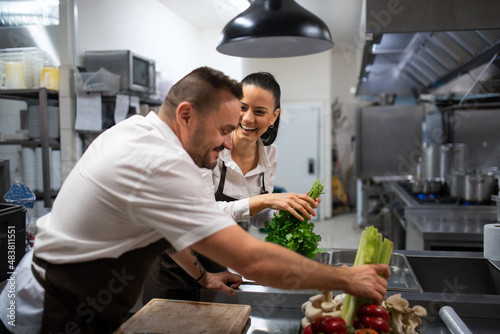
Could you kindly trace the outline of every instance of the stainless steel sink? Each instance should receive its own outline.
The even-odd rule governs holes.
[[[408,293],[403,295],[410,303],[424,306],[428,311],[430,315],[437,315],[440,308],[446,305],[453,307],[460,317],[495,319],[499,319],[500,309],[500,271],[499,264],[477,256],[465,257],[449,256],[415,256],[406,254],[406,257],[423,290],[421,294]]]
[[[455,293],[464,294],[500,295],[500,269],[487,259],[478,257],[474,258],[427,257],[419,257],[407,256],[407,259],[411,266],[424,292],[439,292],[454,291]]]
[[[455,254],[443,255],[438,252],[423,252],[401,251],[393,256],[390,264],[393,279],[400,277],[406,280],[413,275],[419,287],[418,291],[390,289],[386,297],[399,293],[413,305],[421,305],[427,309],[428,315],[424,320],[422,333],[437,334],[448,332],[447,328],[438,315],[440,308],[446,305],[451,306],[475,334],[490,333],[496,332],[500,326],[500,268],[500,262],[491,262],[477,255],[465,256]],[[311,296],[320,292],[315,290],[284,290],[263,286],[250,281],[240,286],[235,297],[216,291],[202,290],[201,301],[252,305],[250,326],[247,333],[252,334],[274,333],[295,334],[300,333],[300,321],[303,315],[299,307]],[[346,250],[330,249],[318,255],[317,261],[334,265],[354,263],[355,250]],[[341,293],[341,291],[333,291],[334,295]]]
[[[407,260],[405,255],[393,251],[389,265],[392,274],[388,280],[388,291],[399,291],[422,292],[423,290],[419,282]],[[353,266],[357,250],[347,249],[326,249],[325,251],[316,255],[316,260],[333,266],[339,266],[344,265]]]

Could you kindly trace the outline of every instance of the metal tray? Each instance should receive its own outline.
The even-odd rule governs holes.
[[[423,290],[407,260],[405,255],[393,252],[391,258],[389,265],[392,274],[388,280],[388,290],[395,291],[423,292]],[[339,266],[344,265],[353,266],[357,250],[343,249],[326,249],[325,251],[316,255],[316,260],[323,263],[335,266]]]

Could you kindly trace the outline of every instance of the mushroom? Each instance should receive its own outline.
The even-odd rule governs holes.
[[[309,300],[315,308],[321,308],[321,303],[325,301],[325,296],[322,294],[318,294],[309,298]]]
[[[329,315],[330,316],[335,317],[333,318],[340,317],[341,317],[341,311],[332,311],[334,312],[323,313],[323,316]]]
[[[325,300],[325,302],[333,302],[332,292],[330,291],[323,291],[323,295]]]
[[[302,328],[305,328],[310,324],[312,323],[305,317],[303,317],[301,321]]]
[[[305,317],[311,322],[313,321],[321,316],[323,312],[321,308],[318,308],[314,307],[314,304],[311,304],[307,306],[305,312]]]
[[[331,302],[324,302],[322,303],[321,304],[321,309],[325,312],[330,312],[334,311],[335,307],[335,303]]]
[[[338,296],[337,294],[333,300],[334,305],[335,304],[334,310],[336,311],[341,310],[345,296],[345,294],[339,294]]]
[[[403,324],[404,332],[408,334],[412,334],[416,333],[416,330],[422,323],[421,317],[426,317],[427,313],[426,309],[421,306],[417,305],[415,305],[415,306],[407,311],[403,316]]]
[[[312,304],[309,300],[307,301],[306,302],[302,304],[301,309],[302,312],[304,313],[308,305],[311,305]]]
[[[402,318],[403,320],[403,315],[409,308],[409,304],[407,300],[401,297],[401,294],[396,294],[391,296],[384,301],[383,306],[390,315],[390,326],[393,331],[398,334],[403,333],[403,325]]]

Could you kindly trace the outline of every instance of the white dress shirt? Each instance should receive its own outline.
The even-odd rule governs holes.
[[[232,216],[235,221],[240,222],[249,220],[252,225],[260,228],[264,227],[266,221],[270,222],[276,210],[266,209],[255,215],[250,218],[249,198],[261,194],[262,186],[262,175],[264,175],[264,185],[267,192],[272,193],[274,189],[274,182],[276,178],[276,170],[278,162],[278,151],[275,145],[264,146],[261,140],[258,140],[259,161],[256,167],[244,175],[239,167],[232,159],[230,151],[226,149],[220,152],[217,166],[213,171],[205,170],[204,177],[207,182],[207,188],[213,195],[217,190],[219,186],[223,162],[227,168],[224,189],[224,194],[238,200],[231,202],[218,201],[217,205]]]
[[[162,238],[166,239],[179,251],[227,227],[235,225],[235,221],[216,205],[213,194],[206,193],[200,168],[195,164],[173,132],[155,113],[151,112],[147,117],[133,116],[101,134],[89,147],[65,181],[55,201],[51,212],[37,221],[38,231],[33,249],[38,257],[55,264],[90,261],[102,258],[116,258],[128,251],[146,246]],[[0,319],[12,333],[36,334],[40,326],[44,300],[44,289],[31,274],[32,251],[23,258],[21,265],[17,266],[15,283],[16,327],[8,325],[7,312],[0,312]],[[5,311],[12,300],[5,288],[0,297],[0,307]]]

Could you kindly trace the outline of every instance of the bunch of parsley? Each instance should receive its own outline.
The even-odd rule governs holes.
[[[303,221],[299,220],[287,211],[281,211],[272,218],[271,223],[265,221],[265,226],[270,230],[264,241],[272,242],[281,245],[307,257],[314,260],[316,254],[322,250],[317,248],[320,240],[321,242],[321,237],[313,232],[314,224],[310,222],[305,217]],[[323,183],[318,178],[314,183],[308,194],[314,200],[323,194]]]

